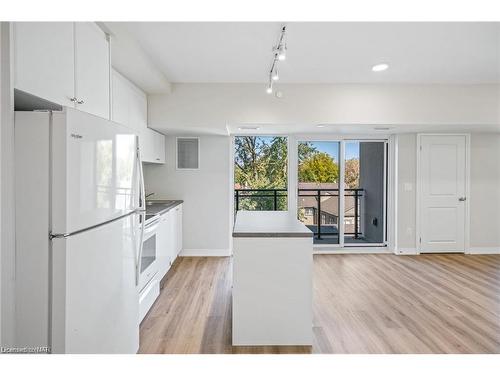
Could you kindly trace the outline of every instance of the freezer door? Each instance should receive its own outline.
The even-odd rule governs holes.
[[[52,318],[51,344],[53,353],[136,353],[139,345],[139,296],[135,275],[138,264],[139,220],[139,214],[133,214],[126,217],[67,238],[53,240]]]
[[[116,123],[70,108],[66,108],[63,112],[53,113],[52,126],[52,233],[58,234],[78,231],[123,215],[139,207],[139,166],[136,149],[136,137],[130,129]]]

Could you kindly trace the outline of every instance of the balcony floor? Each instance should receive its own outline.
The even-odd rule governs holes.
[[[333,226],[321,226],[322,234],[321,239],[317,239],[315,235],[314,242],[315,245],[326,245],[339,244],[339,238],[337,228]],[[348,235],[344,237],[344,243],[351,244],[355,244],[366,245],[371,243],[361,236],[357,239],[354,238],[354,235]],[[317,232],[317,225],[307,225],[308,228],[315,233]]]

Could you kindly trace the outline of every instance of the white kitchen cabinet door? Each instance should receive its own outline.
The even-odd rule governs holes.
[[[129,86],[127,81],[122,75],[117,72],[113,70],[112,73],[112,121],[119,123],[126,126],[131,127],[130,120],[130,101]]]
[[[137,133],[142,133],[147,127],[147,97],[145,93],[134,85],[133,83],[129,82],[129,87],[128,91],[129,99],[129,121],[131,126],[139,132]]]
[[[161,216],[160,222],[157,229],[157,255],[159,278],[161,280],[170,268],[171,260],[171,253],[170,246],[169,242],[171,242],[172,222],[171,217],[168,212]]]
[[[147,127],[143,134],[142,161],[150,163],[156,163],[160,164],[165,163],[165,136]]]
[[[105,34],[95,23],[77,22],[75,25],[75,95],[77,99],[77,109],[108,119],[110,118],[110,67],[109,44],[108,38]]]
[[[127,126],[135,131],[140,136],[147,127],[147,98],[146,94],[120,73],[113,69],[112,72],[112,120]]]
[[[165,162],[165,137],[163,134],[157,133],[155,135],[155,158],[156,162],[164,164]]]
[[[14,27],[14,86],[18,89],[58,104],[68,106],[73,106],[72,99],[75,93],[74,64],[74,28],[73,23],[67,22],[15,22]]]
[[[154,131],[148,128],[146,128],[142,133],[140,138],[141,146],[141,153],[142,161],[151,163],[154,162],[155,148],[154,135]]]
[[[174,212],[174,246],[175,256],[177,257],[178,254],[182,251],[183,243],[183,224],[182,226],[183,215],[182,204],[181,204],[176,207],[175,208],[173,212]]]

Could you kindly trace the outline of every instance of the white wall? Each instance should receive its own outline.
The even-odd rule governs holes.
[[[416,225],[416,167],[417,163],[416,158],[416,134],[401,134],[397,136],[398,148],[398,213],[397,234],[398,242],[397,246],[400,253],[416,253],[415,233]]]
[[[470,200],[470,248],[476,252],[500,252],[500,133],[472,133],[471,137],[470,174],[471,183]],[[415,235],[416,225],[416,173],[417,169],[416,134],[398,135],[398,149],[399,153],[398,166],[398,251],[405,253],[414,253],[416,248],[416,239]],[[405,186],[412,186],[410,191],[405,190]]]
[[[471,232],[470,242],[472,251],[483,251],[488,249],[495,250],[500,253],[500,134],[472,134],[471,139],[471,169],[470,173],[471,179],[470,205],[471,209],[471,222],[470,226]]]
[[[230,255],[230,241],[229,234],[231,229],[230,222],[230,178],[229,151],[230,137],[222,136],[202,135],[200,139],[200,170],[177,170],[175,164],[175,136],[166,136],[166,163],[162,165],[144,165],[146,193],[155,192],[154,199],[184,199],[183,212],[183,255]]]
[[[1,60],[0,65],[0,91],[1,109],[0,116],[1,164],[1,193],[0,197],[1,211],[0,234],[1,238],[1,323],[2,345],[8,346],[13,344],[15,330],[14,311],[15,247],[15,229],[14,224],[15,220],[14,201],[14,141],[13,112],[13,95],[10,57],[12,49],[10,41],[11,35],[11,28],[9,23],[3,22],[0,25],[1,32],[0,39]]]
[[[279,99],[264,92],[265,86],[261,84],[174,84],[171,95],[153,95],[149,97],[149,126],[162,131],[191,131],[197,133],[205,133],[226,134],[226,125],[245,123],[278,124],[291,124],[293,129],[302,124],[328,123],[333,124],[403,124],[407,125],[422,124],[451,124],[455,125],[472,124],[477,126],[483,124],[499,124],[498,85],[355,85],[281,84],[277,86],[283,93],[283,97]]]

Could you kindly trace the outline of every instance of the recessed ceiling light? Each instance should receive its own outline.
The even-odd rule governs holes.
[[[316,126],[319,128],[323,128],[326,126],[321,124]]]
[[[372,71],[377,72],[379,72],[387,70],[389,66],[387,63],[379,63],[381,64],[377,64],[372,67]]]
[[[240,130],[258,130],[261,128],[257,126],[243,126],[238,128]]]

